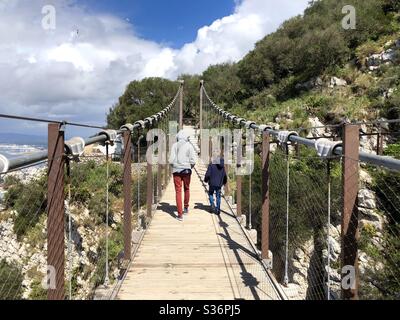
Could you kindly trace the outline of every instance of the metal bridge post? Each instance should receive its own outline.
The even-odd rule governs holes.
[[[48,215],[47,224],[47,240],[48,252],[47,257],[48,271],[48,285],[47,296],[49,300],[65,300],[65,290],[64,271],[65,267],[64,240],[64,228],[65,224],[64,217],[65,212],[64,203],[65,198],[64,191],[64,166],[65,162],[64,151],[64,132],[59,124],[52,123],[48,125],[48,178],[47,211]]]
[[[124,145],[123,166],[124,164],[123,173],[123,183],[124,205],[124,261],[130,261],[131,257],[131,245],[132,225],[131,212],[132,200],[131,185],[132,181],[131,174],[132,174],[131,167],[131,132],[126,130],[123,134]]]
[[[203,92],[204,80],[201,80],[200,83],[200,119],[199,129],[200,131],[200,144],[199,142],[200,148],[200,152],[202,152],[202,142],[201,144],[202,139],[203,121]]]
[[[241,134],[238,140],[237,153],[237,164],[236,183],[236,187],[237,193],[236,198],[236,215],[237,217],[241,217],[242,213],[242,174],[238,172],[240,169],[242,165],[242,151],[243,153],[242,146],[242,137]]]
[[[171,142],[169,141],[170,139],[169,128],[167,123],[166,128],[166,130],[168,130],[165,134],[165,162],[166,164],[164,169],[165,171],[165,179],[164,184],[166,189],[169,181],[169,177],[170,173],[169,172],[170,168],[169,159],[169,153],[170,147],[169,147]]]
[[[166,189],[169,182],[169,177],[170,173],[169,170],[170,165],[167,163],[165,166],[165,187]]]
[[[146,199],[147,209],[147,223],[149,223],[151,219],[152,215],[153,199],[153,165],[147,159],[147,195]],[[150,140],[146,142],[149,144]]]
[[[161,199],[162,193],[162,179],[161,181],[162,173],[162,166],[160,163],[160,154],[159,154],[157,166],[157,198],[156,202],[158,203]]]
[[[345,124],[343,131],[343,160],[342,164],[343,202],[343,206],[341,232],[341,265],[342,269],[341,273],[342,285],[342,299],[358,299],[359,274],[358,265],[358,208],[359,168],[359,125]]]
[[[182,79],[181,84],[180,96],[179,109],[179,127],[181,131],[183,128],[183,94],[184,82]]]
[[[269,250],[269,222],[270,204],[269,191],[270,175],[269,171],[270,155],[270,138],[269,133],[265,132],[263,133],[262,150],[262,219],[261,242],[261,256],[262,260],[270,259]]]
[[[380,124],[378,128],[377,141],[377,155],[382,155],[383,153],[383,145],[384,141],[382,131],[382,127]]]

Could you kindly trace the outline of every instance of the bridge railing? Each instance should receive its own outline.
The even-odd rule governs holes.
[[[13,156],[0,156],[0,186],[3,190],[0,205],[0,299],[109,299],[114,297],[153,215],[156,205],[160,200],[170,177],[170,169],[165,160],[166,154],[155,147],[152,162],[148,156],[151,144],[172,140],[178,129],[177,115],[181,114],[183,83],[170,105],[158,113],[133,124],[126,124],[116,131],[87,125],[4,115],[0,117],[17,121],[48,122],[48,140],[47,149]],[[96,133],[88,138],[77,137],[64,141],[72,125],[94,129]],[[39,162],[42,166],[34,172],[26,172],[25,167],[36,166]]]
[[[396,299],[400,290],[400,275],[397,268],[400,236],[399,229],[399,181],[400,161],[392,157],[380,156],[384,151],[383,136],[394,140],[397,135],[399,120],[380,121],[369,123],[340,124],[330,127],[327,135],[318,134],[320,128],[313,128],[294,130],[276,130],[272,127],[243,119],[219,108],[209,97],[202,83],[201,88],[202,128],[241,129],[243,136],[239,146],[233,143],[232,153],[237,155],[236,164],[227,168],[231,180],[225,194],[235,209],[239,221],[245,222],[248,229],[249,238],[256,242],[260,252],[260,259],[266,268],[277,282],[277,287],[288,299]],[[254,167],[251,174],[237,175],[238,169],[244,165],[239,158],[248,152],[245,138],[251,132],[255,132]],[[360,150],[360,146],[367,150],[376,150],[367,152]]]

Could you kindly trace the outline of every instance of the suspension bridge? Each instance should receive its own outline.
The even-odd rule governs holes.
[[[29,195],[19,210],[25,214],[25,221],[30,229],[39,223],[38,213],[43,211],[45,216],[44,249],[28,252],[27,237],[19,223],[12,231],[0,226],[0,238],[13,237],[13,232],[27,238],[2,245],[0,259],[15,267],[17,261],[36,261],[25,268],[21,267],[20,276],[24,279],[43,278],[48,298],[54,300],[82,298],[83,284],[90,284],[84,296],[99,299],[169,300],[191,299],[232,300],[349,299],[398,298],[398,293],[381,289],[389,279],[391,287],[400,283],[392,254],[396,252],[399,234],[398,219],[400,203],[396,188],[400,184],[395,173],[400,170],[400,160],[382,155],[385,138],[391,131],[382,129],[399,121],[379,121],[372,123],[346,123],[323,127],[330,135],[305,137],[303,130],[281,130],[273,125],[260,125],[225,111],[214,104],[201,81],[200,89],[199,118],[191,126],[185,124],[182,82],[171,104],[154,115],[114,130],[95,127],[100,132],[90,137],[64,140],[65,133],[71,126],[92,127],[86,124],[2,115],[5,119],[48,122],[48,145],[46,150],[12,157],[0,156],[0,172],[3,180],[30,167],[43,164],[46,174],[42,199],[31,201]],[[155,142],[171,146],[179,129],[190,132],[190,141],[199,155],[192,177],[189,212],[181,223],[177,218],[175,194],[170,165],[166,163],[167,153],[156,150],[156,163],[146,161],[146,152]],[[225,154],[228,183],[224,190],[221,216],[210,213],[206,185],[203,178],[211,157],[215,152]],[[92,168],[105,166],[104,179],[96,182],[97,190],[87,190],[86,201],[79,188],[80,168],[93,159],[97,162]],[[100,218],[89,232],[84,231],[92,213],[83,207],[100,192],[105,196],[101,198]],[[11,293],[17,277],[15,272],[0,270],[4,283],[0,285],[0,295],[8,299],[19,298]],[[13,221],[13,208],[19,202],[6,196],[0,212],[1,221]],[[376,152],[360,151],[360,141],[375,136]],[[32,291],[32,281],[22,281],[15,292]],[[99,146],[105,149],[105,155],[89,153],[89,147]],[[77,235],[78,231],[90,235],[91,243]],[[11,191],[14,185],[8,182],[5,194]],[[117,250],[110,244],[119,244],[121,250]]]

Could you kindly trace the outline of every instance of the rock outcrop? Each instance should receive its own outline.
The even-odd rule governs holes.
[[[347,86],[347,82],[346,80],[335,77],[332,77],[330,81],[330,86],[331,88],[338,87],[342,87]]]
[[[385,45],[390,48],[378,54],[374,54],[366,58],[365,64],[371,72],[372,71],[377,70],[383,64],[391,63],[395,62],[398,57],[398,50],[396,49],[400,48],[400,39],[396,40],[398,41],[386,43],[388,44]]]

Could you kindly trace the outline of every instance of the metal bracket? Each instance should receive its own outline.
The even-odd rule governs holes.
[[[79,158],[84,152],[85,144],[85,142],[83,138],[79,137],[75,137],[65,142],[66,150],[67,148],[67,153],[73,157],[75,159]]]
[[[245,124],[246,129],[251,129],[251,125],[254,125],[256,123],[252,121],[247,121]]]
[[[9,167],[9,160],[4,156],[0,154],[0,173],[6,173],[8,171]]]
[[[327,139],[323,138],[322,138],[315,141],[315,147],[317,152],[320,157],[325,158],[333,157],[335,148],[336,148],[343,145],[342,141],[331,141]]]
[[[133,132],[134,128],[134,125],[133,125],[129,123],[127,124],[126,124],[122,126],[121,126],[120,130],[125,131],[123,130]],[[139,124],[140,126],[142,125],[140,124]]]
[[[278,134],[278,140],[280,144],[287,144],[289,141],[290,136],[294,135],[297,136],[298,136],[298,133],[294,131],[279,131]]]
[[[115,130],[105,130],[101,132],[97,135],[106,135],[107,137],[107,141],[105,142],[111,143],[109,144],[113,145],[117,138],[117,131]]]
[[[141,129],[144,129],[145,127],[145,122],[142,120],[138,120],[140,121],[135,122],[135,125],[139,125]]]
[[[242,118],[237,118],[236,121],[236,122],[239,126],[243,120],[244,121],[246,120]]]
[[[260,125],[258,129],[260,133],[262,133],[269,129],[272,130],[272,127],[270,126],[264,125]]]
[[[144,123],[146,123],[146,121],[149,125],[149,127],[151,127],[153,123],[153,119],[150,117],[148,117],[144,119]]]

